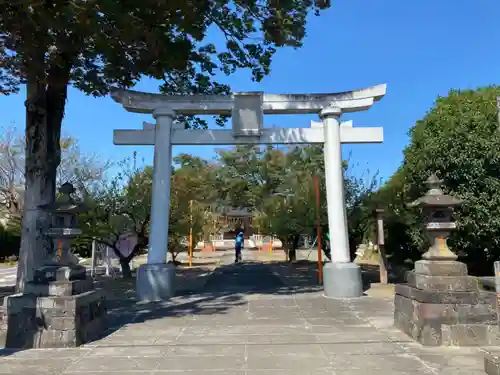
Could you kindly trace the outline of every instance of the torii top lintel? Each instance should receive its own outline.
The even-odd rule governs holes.
[[[337,93],[303,94],[265,94],[261,92],[236,92],[226,96],[222,95],[173,95],[155,94],[129,90],[114,89],[111,93],[112,98],[118,103],[122,104],[127,111],[138,113],[152,113],[157,108],[168,106],[179,114],[192,115],[200,114],[211,115],[231,115],[236,98],[242,98],[246,96],[260,96],[262,101],[262,114],[313,114],[318,113],[324,108],[332,106],[341,108],[343,112],[353,112],[366,110],[371,107],[374,102],[379,100],[386,94],[386,83],[367,88]]]

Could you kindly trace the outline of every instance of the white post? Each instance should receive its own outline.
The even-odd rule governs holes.
[[[171,138],[172,126],[175,114],[171,109],[163,107],[156,110],[153,114],[156,120],[154,155],[151,218],[149,244],[149,248],[147,260],[147,264],[161,264],[166,262],[166,256],[168,244],[169,213],[170,209],[170,199],[172,164],[172,151]]]
[[[105,249],[103,253],[103,256],[105,264],[105,275],[109,277],[111,274],[112,261],[111,258],[110,254],[110,250],[109,246],[105,246]]]
[[[97,262],[96,245],[96,241],[94,238],[92,241],[91,266],[91,277],[94,277],[96,272]]]
[[[156,301],[167,300],[175,294],[175,266],[166,263],[166,256],[168,249],[168,240],[172,162],[172,148],[171,139],[173,123],[175,113],[170,107],[161,107],[154,110],[153,115],[156,120],[155,135],[153,169],[152,195],[151,220],[147,264],[143,265],[138,268],[136,280],[136,293],[140,301]]]
[[[494,264],[495,284],[496,298],[497,318],[499,325],[500,323],[500,261],[495,261]]]
[[[325,164],[325,177],[327,206],[331,256],[331,263],[326,263],[324,269],[324,289],[326,297],[343,298],[358,297],[362,295],[361,269],[356,264],[351,263],[345,202],[343,160],[342,161],[340,118],[342,110],[336,107],[330,107],[322,110],[320,116],[323,122],[325,146],[324,152]]]

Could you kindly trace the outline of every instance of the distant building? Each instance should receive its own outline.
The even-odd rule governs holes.
[[[228,208],[223,208],[218,214],[218,222],[221,229],[219,233],[214,236],[220,239],[234,239],[238,231],[243,231],[245,238],[248,238],[254,234],[252,224],[253,214],[246,209],[236,208],[226,209]]]

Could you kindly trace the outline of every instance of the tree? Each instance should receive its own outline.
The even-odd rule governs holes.
[[[92,195],[87,196],[88,212],[82,216],[81,222],[83,223],[85,236],[88,239],[92,238],[112,249],[120,263],[123,277],[127,278],[131,277],[130,262],[139,252],[147,247],[149,240],[149,231],[151,204],[152,182],[152,167],[146,167],[142,169],[130,168],[125,161],[122,165],[122,171],[109,181],[104,182]],[[128,254],[123,254],[119,246],[120,240],[126,235],[133,235],[137,240],[134,246]]]
[[[87,196],[87,201],[90,208],[89,212],[83,215],[82,221],[85,227],[85,235],[87,239],[93,238],[111,248],[119,260],[124,278],[131,276],[130,263],[135,256],[146,249],[149,242],[149,231],[152,193],[152,167],[148,166],[140,169],[131,166],[127,161],[120,163],[121,169],[119,173],[109,181],[104,181],[94,193]],[[213,188],[213,169],[209,163],[197,157],[185,154],[180,154],[174,160],[179,166],[173,170],[172,183],[168,250],[172,255],[174,262],[178,253],[186,248],[186,238],[189,232],[189,228],[193,227],[193,241],[194,245],[201,238],[206,219],[204,214],[216,196],[216,192]],[[126,235],[132,235],[138,240],[129,254],[123,254],[119,246],[120,240]],[[192,199],[192,210],[189,203]]]
[[[299,237],[304,234],[311,235],[315,233],[316,217],[316,209],[314,185],[314,175],[320,175],[323,180],[322,148],[317,146],[300,147],[283,151],[270,149],[264,158],[266,174],[270,179],[273,192],[268,199],[270,203],[266,210],[266,216],[269,220],[269,230],[280,239],[290,260],[294,260]],[[326,210],[324,205],[321,215],[325,217]],[[278,158],[274,163],[273,158]]]
[[[372,197],[374,193],[379,185],[377,174],[373,174],[366,170],[361,176],[354,175],[349,167],[349,163],[345,161],[344,182],[345,186],[346,212],[347,219],[350,251],[351,258],[354,259],[357,248],[360,244],[370,241],[375,242],[376,236],[376,224],[374,215],[374,211],[377,207],[377,203]]]
[[[263,179],[262,159],[264,152],[261,147],[248,145],[236,146],[228,150],[218,150],[217,161],[219,167],[216,171],[216,186],[222,200],[229,206],[234,207],[257,208],[258,205],[265,193],[262,189],[268,186]]]
[[[425,244],[421,235],[421,219],[417,213],[407,207],[407,203],[412,201],[405,195],[405,180],[404,171],[401,166],[389,180],[370,196],[368,204],[372,207],[379,207],[384,209],[385,252],[390,258],[392,263],[401,265],[419,259],[421,255],[421,250]]]
[[[433,108],[410,130],[411,142],[405,150],[403,164],[393,177],[386,189],[396,196],[392,212],[399,220],[394,223],[400,231],[404,229],[406,243],[398,250],[410,254],[412,249],[417,248],[420,252],[425,249],[426,241],[420,229],[421,219],[419,212],[404,207],[404,203],[409,203],[426,192],[425,180],[434,172],[443,179],[445,192],[464,199],[464,204],[456,214],[458,229],[452,236],[450,243],[469,265],[471,272],[482,273],[491,272],[491,262],[500,256],[500,163],[500,139],[496,100],[500,93],[500,87],[492,86],[473,90],[451,90],[447,97],[438,98]]]
[[[259,1],[197,0],[182,2],[169,1],[111,2],[101,0],[62,2],[22,0],[4,3],[0,11],[0,94],[16,93],[20,84],[26,84],[26,180],[25,203],[28,209],[23,221],[21,260],[18,269],[18,289],[22,290],[24,282],[32,278],[34,268],[42,262],[51,243],[43,234],[48,226],[48,217],[38,209],[38,205],[53,202],[55,194],[56,169],[60,162],[60,135],[69,83],[88,94],[96,96],[105,95],[111,87],[132,87],[141,77],[146,76],[163,81],[162,91],[169,93],[228,93],[228,87],[212,81],[217,70],[229,75],[239,68],[250,68],[254,80],[260,80],[270,72],[270,64],[277,47],[286,46],[299,47],[305,35],[305,24],[309,13],[330,6],[326,1]],[[225,44],[217,46],[205,40],[209,30],[218,31],[225,37]]]
[[[316,235],[316,209],[314,185],[315,176],[319,177],[321,202],[320,211],[320,219],[323,235],[327,232],[328,226],[324,172],[324,162],[323,147],[314,145],[300,147],[293,147],[285,149],[274,149],[270,147],[238,146],[231,150],[219,152],[220,167],[217,176],[218,189],[226,201],[234,205],[247,208],[256,213],[254,223],[260,231],[275,235],[280,239],[289,255],[289,259],[293,259],[298,239],[301,234]],[[357,245],[363,241],[370,228],[367,200],[376,185],[376,180],[374,176],[359,178],[349,173],[348,162],[344,162],[345,176],[346,203],[351,254],[355,251]]]
[[[14,129],[4,129],[0,144],[0,180],[1,212],[6,224],[13,221],[19,225],[22,215],[22,199],[24,183],[24,171],[23,164],[24,160],[22,142],[22,138],[15,134]]]
[[[17,228],[20,224],[23,213],[23,197],[25,182],[25,172],[24,167],[25,155],[24,151],[25,138],[13,127],[3,129],[0,141],[0,209],[9,226]],[[75,138],[68,136],[61,138],[61,163],[57,170],[56,185],[59,186],[66,182],[72,183],[79,193],[91,190],[95,184],[100,182],[111,163],[99,161],[99,156],[86,154],[82,152]]]
[[[180,154],[173,161],[179,166],[174,171],[172,178],[172,184],[168,249],[175,264],[177,254],[186,249],[187,238],[191,227],[193,235],[193,246],[196,246],[197,242],[203,238],[204,232],[211,226],[213,219],[211,213],[211,209],[217,200],[218,194],[214,186],[215,176],[215,167],[206,161],[198,157],[194,157],[187,154]]]
[[[110,161],[103,159],[101,155],[84,153],[81,149],[79,144],[76,138],[69,136],[65,136],[60,140],[61,150],[61,162],[57,169],[56,180],[56,186],[60,186],[64,183],[68,182],[72,184],[80,195],[80,198],[83,198],[83,194],[92,192],[100,183],[104,178],[105,171],[108,171],[112,164]]]

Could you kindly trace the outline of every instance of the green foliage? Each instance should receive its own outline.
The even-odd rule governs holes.
[[[291,248],[295,236],[299,234],[316,236],[316,209],[314,185],[314,178],[318,175],[320,190],[320,224],[325,234],[328,227],[324,173],[324,159],[322,146],[295,147],[287,149],[278,149],[249,146],[238,146],[232,150],[219,152],[219,167],[217,175],[217,186],[223,200],[230,203],[234,207],[245,207],[255,213],[254,226],[260,233],[277,235],[287,248]],[[371,215],[368,198],[376,185],[375,177],[366,179],[358,178],[348,173],[347,162],[345,162],[345,186],[350,239],[352,251],[364,240],[369,227],[366,223],[366,218]]]
[[[321,182],[319,186],[324,187],[324,182],[322,148],[315,146],[301,148],[293,148],[284,152],[271,150],[263,161],[266,174],[270,176],[272,182],[269,196],[262,201],[266,202],[262,209],[269,221],[269,230],[280,238],[287,247],[291,247],[294,236],[298,234],[305,234],[312,235],[315,231],[316,214],[314,184],[314,175],[319,174]],[[324,199],[321,209],[322,222],[326,223],[326,205]],[[272,158],[278,158],[281,163],[272,163]],[[279,184],[274,183],[279,180]]]
[[[104,182],[97,188],[86,196],[86,202],[90,210],[80,218],[86,239],[92,238],[112,248],[122,263],[128,264],[141,250],[145,249],[148,243],[148,235],[150,219],[152,184],[152,168],[148,167],[141,169],[130,167],[129,163],[126,161],[121,163],[122,170],[113,179]],[[137,236],[137,244],[129,255],[123,255],[117,246],[120,239],[124,234],[131,234]]]
[[[320,223],[325,233],[327,229],[326,197],[324,179],[323,149],[318,146],[297,147],[286,149],[261,148],[250,146],[240,146],[226,151],[220,151],[217,163],[211,163],[184,153],[176,157],[172,177],[170,209],[169,241],[168,248],[174,259],[179,252],[185,250],[189,233],[192,228],[194,246],[201,239],[208,240],[209,235],[218,232],[221,228],[217,218],[221,208],[245,208],[254,213],[254,228],[265,234],[278,235],[286,248],[291,249],[294,237],[301,234],[316,235],[316,197],[314,187],[314,177],[319,177],[321,198]],[[113,248],[122,261],[128,263],[140,248],[127,257],[121,256],[116,245],[121,235],[128,232],[138,235],[140,247],[145,249],[148,243],[152,185],[152,169],[148,167],[143,169],[134,169],[123,163],[122,172],[88,196],[87,200],[91,210],[83,219],[87,239],[93,237]],[[346,193],[350,235],[354,248],[364,240],[368,227],[363,223],[369,209],[365,202],[374,187],[373,183],[368,184],[348,174],[346,169]]]
[[[483,272],[492,272],[490,262],[500,257],[500,138],[496,97],[500,95],[500,88],[493,86],[474,90],[452,90],[447,97],[438,98],[433,109],[410,130],[411,141],[404,154],[404,161],[401,167],[380,193],[389,204],[392,223],[388,223],[388,240],[396,233],[400,232],[399,247],[392,252],[402,252],[409,256],[415,253],[415,249],[424,250],[425,240],[422,236],[419,225],[421,221],[418,212],[412,211],[403,206],[425,193],[426,188],[423,182],[435,171],[444,181],[444,191],[465,200],[465,204],[458,211],[456,215],[458,231],[453,234],[451,244],[453,249],[463,256],[470,266],[472,271]]]
[[[181,154],[175,158],[174,162],[180,166],[174,170],[172,178],[169,235],[169,250],[174,259],[179,252],[186,249],[190,229],[192,229],[193,240],[193,247],[203,238],[204,232],[210,231],[209,227],[213,226],[215,221],[211,215],[211,208],[217,198],[218,194],[215,188],[215,167],[206,161],[198,157],[194,157],[187,154]]]
[[[352,174],[347,164],[345,168],[344,181],[345,185],[346,213],[348,221],[348,226],[349,242],[351,257],[354,258],[357,247],[361,244],[369,241],[376,242],[376,225],[374,217],[374,211],[377,207],[376,203],[373,199],[374,192],[379,185],[377,174],[372,175],[368,170],[363,175],[359,176]]]
[[[113,2],[101,0],[92,1],[46,2],[25,0],[6,2],[0,9],[0,33],[2,37],[0,45],[0,94],[16,93],[21,83],[42,84],[37,91],[63,87],[70,83],[87,94],[97,96],[106,95],[111,87],[131,87],[144,75],[164,82],[161,88],[164,93],[185,94],[196,93],[227,94],[229,87],[212,80],[218,71],[230,76],[238,69],[250,69],[254,80],[259,81],[270,72],[270,64],[277,47],[300,47],[305,34],[306,16],[328,6],[323,2],[316,6],[312,0],[260,1],[203,0],[183,1],[167,1]],[[207,40],[208,33],[221,35],[223,42],[215,44]],[[199,119],[191,123],[195,126],[206,125]]]
[[[230,76],[238,69],[249,69],[254,80],[259,81],[270,72],[270,64],[277,47],[288,46],[299,47],[305,35],[305,26],[308,15],[328,6],[328,1],[297,0],[239,1],[224,0],[118,1],[96,0],[52,1],[21,0],[3,2],[0,11],[0,94],[6,95],[18,92],[20,84],[26,84],[26,190],[30,200],[25,202],[31,212],[38,205],[53,200],[56,170],[60,162],[60,138],[69,84],[94,97],[105,95],[113,88],[131,88],[142,78],[147,77],[162,81],[161,92],[187,95],[192,93],[227,94],[230,87],[216,82],[214,78],[219,72]],[[33,211],[37,219],[23,222],[23,240],[19,278],[20,291],[34,269],[30,263],[40,263],[51,244],[42,234],[49,224],[43,214]],[[190,127],[204,127],[207,123],[200,118],[185,117]],[[211,43],[217,31],[222,37],[222,43]],[[33,256],[33,248],[41,250]],[[225,119],[220,118],[216,120],[220,125]],[[37,226],[28,228],[35,221]]]
[[[0,261],[5,261],[12,257],[16,257],[19,255],[20,239],[20,235],[19,231],[13,230],[7,227],[7,228],[0,224]]]
[[[82,217],[81,221],[84,225],[86,238],[95,238],[100,242],[112,248],[123,263],[128,264],[141,250],[146,250],[149,240],[149,232],[152,192],[152,167],[139,168],[131,167],[128,160],[121,164],[121,171],[113,179],[104,183],[87,196],[87,202],[90,208],[89,212]],[[186,249],[186,240],[191,227],[193,231],[193,240],[194,246],[202,238],[203,230],[207,220],[206,215],[217,194],[214,188],[214,167],[202,159],[185,154],[181,154],[175,158],[175,163],[179,166],[173,172],[172,178],[170,208],[169,242],[168,249],[175,259],[177,253]],[[124,256],[117,247],[120,237],[127,233],[134,234],[138,239],[138,244],[130,255]]]

